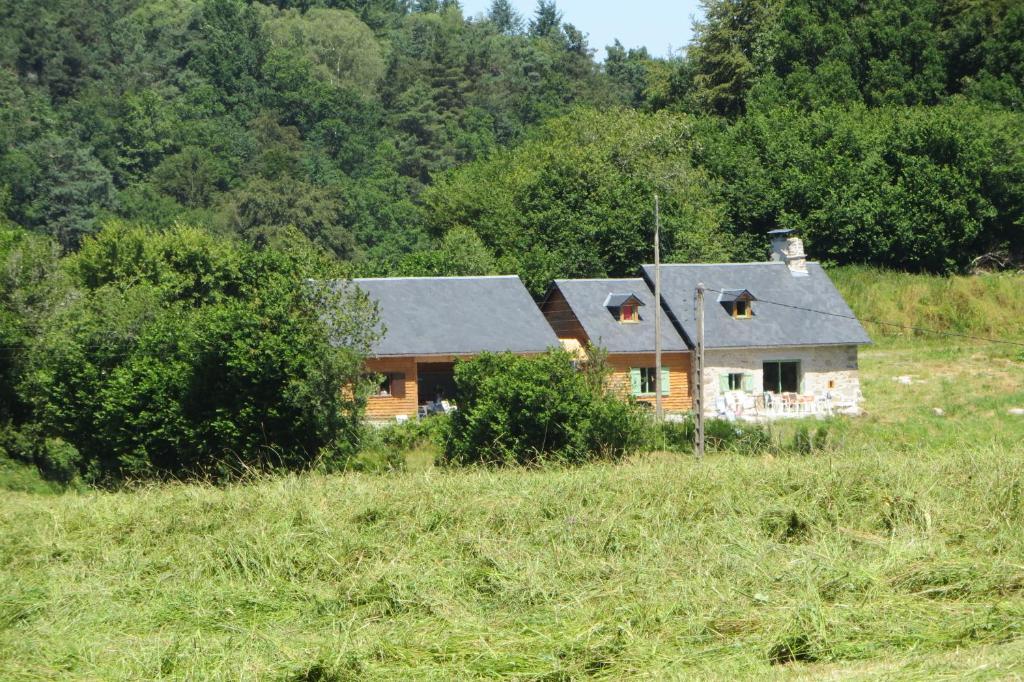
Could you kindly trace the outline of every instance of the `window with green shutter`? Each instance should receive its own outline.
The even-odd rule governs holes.
[[[656,367],[643,367],[641,368],[630,368],[630,375],[631,393],[635,396],[643,396],[654,395],[656,392]],[[670,372],[669,368],[662,366],[662,396],[670,395]]]
[[[635,396],[642,394],[641,372],[641,368],[630,368],[630,380],[631,394]]]
[[[746,373],[732,372],[734,373],[724,373],[720,375],[720,387],[722,392],[731,391],[741,391],[749,393],[753,392],[753,375]]]

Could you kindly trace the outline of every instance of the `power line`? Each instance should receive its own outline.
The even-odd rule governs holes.
[[[990,343],[1010,345],[1024,348],[1024,343],[1001,339],[997,339],[953,332],[948,332],[891,322],[867,318],[860,318],[854,315],[848,315],[815,309],[758,298],[755,302],[762,303],[823,315],[858,321],[934,335],[960,338]],[[713,291],[721,294],[726,292],[706,287],[706,291]]]

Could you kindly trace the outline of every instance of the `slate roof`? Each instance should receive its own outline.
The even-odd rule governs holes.
[[[747,289],[734,289],[732,290],[724,290],[719,293],[718,298],[719,302],[724,302],[731,303],[741,299],[756,300],[756,298]]]
[[[427,277],[354,279],[354,283],[379,305],[381,321],[387,332],[375,345],[371,352],[376,356],[438,355],[473,354],[486,351],[540,352],[559,345],[557,338],[518,276],[490,277]]]
[[[707,290],[705,297],[705,342],[707,348],[760,347],[806,345],[870,344],[870,338],[856,319],[848,319],[853,313],[820,265],[812,262],[807,263],[807,277],[794,277],[783,262],[730,264],[680,264],[662,265],[661,278],[663,300],[673,320],[691,340],[696,337],[695,290],[698,283],[703,282]],[[720,292],[739,289],[747,290],[757,299],[752,305],[753,316],[749,319],[734,319],[717,298]],[[653,282],[653,265],[643,265],[643,275],[649,283]],[[847,317],[824,315],[799,308],[810,309]]]
[[[620,308],[622,305],[631,300],[636,300],[641,306],[645,305],[634,293],[609,293],[604,302],[605,307]]]
[[[642,278],[624,279],[569,279],[555,280],[553,286],[559,289],[584,329],[591,343],[604,348],[611,353],[638,352],[654,352],[654,295]],[[626,293],[635,295],[642,305],[638,323],[620,323],[613,312],[605,303],[611,293]],[[662,325],[662,346],[664,351],[684,351],[689,348],[665,314]]]

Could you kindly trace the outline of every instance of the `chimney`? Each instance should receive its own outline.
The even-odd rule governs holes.
[[[793,276],[807,276],[806,259],[802,240],[790,229],[780,229],[767,232],[771,238],[771,261],[786,263]]]

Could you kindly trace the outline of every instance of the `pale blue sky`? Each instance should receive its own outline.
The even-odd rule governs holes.
[[[667,56],[670,46],[674,51],[687,45],[691,36],[692,18],[699,13],[698,0],[632,0],[615,2],[596,0],[558,0],[557,4],[563,15],[563,19],[589,35],[589,45],[597,51],[597,58],[603,61],[605,56],[604,47],[617,38],[626,48],[645,46],[653,56]],[[465,16],[472,16],[485,12],[492,0],[460,0]],[[513,4],[526,19],[531,18],[537,0],[511,0]]]

